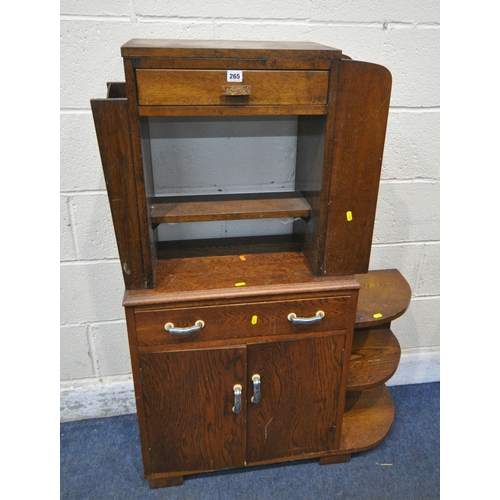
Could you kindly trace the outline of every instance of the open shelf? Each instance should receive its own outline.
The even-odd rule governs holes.
[[[187,196],[165,197],[155,197],[151,210],[151,219],[153,224],[167,223],[254,219],[271,218],[293,218],[300,217],[307,218],[311,216],[311,208],[301,193],[293,192],[279,193],[235,194],[227,195]]]
[[[347,387],[348,391],[367,389],[374,387],[390,379],[397,369],[400,360],[401,350],[398,340],[390,329],[381,328],[379,329],[355,330],[353,339],[353,343],[350,360]]]
[[[301,237],[293,234],[287,234],[283,235],[247,236],[240,237],[193,239],[189,240],[163,241],[158,242],[158,260],[177,258],[202,257],[214,256],[231,255],[237,256],[248,253],[253,254],[288,252],[301,252],[303,245],[303,241]]]
[[[155,289],[127,290],[125,301],[127,305],[167,303],[180,298],[188,300],[222,300],[226,303],[233,299],[240,300],[244,297],[257,296],[265,291],[267,295],[287,293],[300,287],[302,293],[322,291],[325,282],[331,287],[331,276],[312,278],[310,268],[293,235],[268,237],[206,240],[204,246],[197,240],[178,242],[173,245],[163,241],[159,247]],[[352,276],[336,277],[339,290],[356,282]]]
[[[342,428],[342,435],[339,452],[344,453],[353,453],[366,450],[374,447],[382,441],[388,433],[392,425],[394,418],[394,404],[390,393],[384,383],[372,389],[347,393]]]
[[[411,298],[411,290],[408,283],[398,270],[394,269],[388,270],[377,270],[362,274],[355,274],[355,277],[361,286],[358,302],[356,317],[355,328],[372,328],[390,323],[393,320],[403,315],[409,306]]]

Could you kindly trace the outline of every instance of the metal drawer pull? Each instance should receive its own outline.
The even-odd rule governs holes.
[[[205,325],[204,320],[197,320],[194,326],[182,328],[176,327],[170,322],[166,323],[164,327],[166,331],[167,331],[171,334],[177,334],[181,335],[194,333],[200,331]]]
[[[315,323],[320,321],[325,317],[325,313],[324,312],[320,310],[321,311],[317,311],[315,316],[307,318],[303,318],[297,317],[295,313],[290,313],[288,316],[288,320],[294,323],[295,324],[306,324]]]
[[[261,388],[261,384],[260,375],[255,373],[252,377],[254,394],[251,399],[252,403],[256,404],[260,403],[260,398],[261,394],[260,390]]]
[[[238,384],[237,384],[233,386],[234,398],[234,405],[232,409],[233,413],[237,414],[240,413],[241,409],[241,402],[242,386]]]
[[[236,86],[222,86],[222,95],[233,96],[250,95],[251,93],[251,85],[238,85]]]

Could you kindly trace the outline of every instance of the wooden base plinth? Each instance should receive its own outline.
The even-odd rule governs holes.
[[[162,488],[166,487],[179,486],[184,484],[184,476],[175,476],[173,477],[153,479],[149,480],[149,487],[152,489]]]
[[[322,458],[319,461],[319,465],[327,465],[341,463],[346,463],[350,461],[351,455],[352,454],[344,454],[342,455],[335,455]]]

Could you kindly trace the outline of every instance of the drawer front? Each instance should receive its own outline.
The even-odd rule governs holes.
[[[224,70],[160,70],[138,69],[136,73],[139,105],[229,105],[234,104],[257,105],[298,105],[327,104],[329,71],[270,71],[250,70],[242,72],[243,77],[241,82],[233,83],[227,81],[228,72]]]
[[[144,346],[182,343],[188,341],[196,341],[230,339],[299,333],[327,331],[348,328],[351,296],[341,296],[300,300],[254,303],[207,307],[160,310],[146,310],[137,309],[135,313],[137,344]],[[292,321],[287,317],[292,313],[297,317]],[[324,312],[324,317],[316,316],[319,311]],[[204,323],[202,329],[196,324],[200,321]],[[169,323],[170,333],[164,326]],[[303,318],[309,322],[302,323]]]

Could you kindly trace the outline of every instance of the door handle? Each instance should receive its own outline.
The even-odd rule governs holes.
[[[233,413],[237,414],[240,413],[241,409],[241,403],[242,387],[240,384],[236,384],[233,388],[234,398],[234,405],[232,409]]]
[[[251,399],[252,403],[256,404],[260,403],[261,393],[260,388],[261,390],[261,384],[260,375],[255,373],[252,377],[254,394]]]

